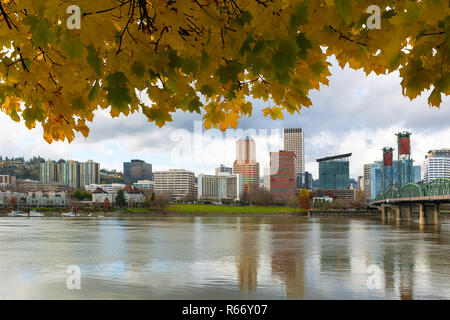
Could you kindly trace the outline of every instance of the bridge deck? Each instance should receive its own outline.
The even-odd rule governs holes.
[[[431,202],[444,203],[450,203],[450,195],[444,195],[442,196],[429,196],[421,197],[401,198],[397,198],[380,200],[372,202],[373,203],[370,204],[375,206],[389,203],[390,204],[412,203],[418,203],[416,204],[423,203]]]

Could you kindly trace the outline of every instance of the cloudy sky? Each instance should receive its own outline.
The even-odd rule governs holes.
[[[174,121],[162,129],[157,127],[140,114],[112,119],[107,112],[98,111],[91,128],[90,136],[86,139],[80,135],[71,144],[58,142],[50,145],[43,140],[41,127],[29,131],[22,123],[16,123],[0,112],[0,156],[23,156],[27,158],[38,155],[52,159],[71,159],[83,161],[90,159],[100,162],[103,168],[122,170],[122,163],[131,159],[141,159],[153,164],[154,170],[173,168],[184,168],[200,173],[210,173],[221,163],[231,166],[235,158],[235,139],[247,129],[257,143],[257,159],[263,168],[269,165],[269,151],[277,151],[282,145],[281,129],[287,127],[302,127],[305,133],[306,170],[311,172],[316,180],[318,176],[317,158],[343,153],[352,152],[350,172],[351,177],[355,178],[363,173],[363,165],[381,159],[382,148],[386,146],[396,147],[396,132],[407,130],[412,132],[412,156],[421,166],[427,150],[437,148],[450,148],[450,99],[445,97],[440,109],[428,107],[426,94],[412,102],[401,94],[400,78],[397,73],[386,76],[365,75],[362,71],[341,68],[334,63],[329,87],[324,86],[321,90],[311,92],[313,106],[294,116],[285,113],[284,120],[274,121],[263,116],[261,110],[267,106],[264,102],[256,100],[252,117],[241,120],[237,131],[220,132],[216,130],[205,131],[200,122],[201,116],[181,112],[173,115]]]

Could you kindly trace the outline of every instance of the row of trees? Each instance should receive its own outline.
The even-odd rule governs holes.
[[[304,188],[300,192],[297,196],[293,196],[284,200],[280,200],[274,199],[270,192],[263,188],[258,188],[250,191],[248,194],[243,196],[241,202],[252,205],[260,205],[264,206],[273,205],[286,205],[295,208],[300,208],[304,210],[309,210],[311,207],[327,209],[337,209],[348,208],[359,209],[364,207],[364,198],[362,190],[358,191],[355,199],[346,201],[337,199],[334,199],[331,203],[326,201],[313,201],[314,198],[319,197],[327,196],[333,199],[334,195],[328,190],[320,190],[310,191]]]

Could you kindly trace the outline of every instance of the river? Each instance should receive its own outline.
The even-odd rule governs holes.
[[[411,299],[450,298],[450,219],[443,218],[440,227],[420,227],[416,221],[408,224],[384,223],[374,218],[362,218],[244,217],[171,217],[149,218],[20,218],[2,217],[0,221],[0,299]],[[80,272],[79,289],[70,290],[67,285],[73,266]]]

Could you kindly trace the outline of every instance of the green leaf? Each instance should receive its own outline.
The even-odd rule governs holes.
[[[188,109],[191,113],[195,112],[199,114],[201,113],[200,107],[204,106],[203,105],[200,101],[199,97],[197,96],[196,95],[188,104]]]
[[[199,67],[197,62],[195,59],[189,58],[185,58],[187,59],[183,59],[182,62],[181,68],[182,72],[188,75],[192,73],[194,75],[196,75],[198,72]]]
[[[226,64],[226,66],[222,66],[216,71],[216,75],[218,76],[220,81],[222,84],[226,84],[231,81],[232,82],[234,82],[238,80],[237,75],[243,71],[243,67],[242,64],[241,64],[236,61],[232,61]]]
[[[100,76],[102,73],[103,65],[102,61],[98,56],[96,51],[93,46],[94,45],[89,45],[91,46],[87,47],[88,54],[86,60],[89,66]]]
[[[107,85],[106,89],[107,91],[107,98],[113,109],[115,109],[120,112],[127,113],[129,109],[129,105],[132,101],[129,89],[126,84],[127,84],[128,80],[123,72],[117,72],[112,74],[111,74],[106,77]]]
[[[52,40],[54,40],[55,36],[53,32],[51,32],[50,27],[50,22],[46,19],[40,19],[35,16],[31,15],[26,17],[23,21],[25,25],[30,25],[30,30],[35,47],[43,46],[47,46],[48,43]]]
[[[216,92],[212,87],[208,85],[204,85],[200,90],[200,92],[204,95],[208,97],[211,97]]]
[[[200,66],[200,70],[203,71],[209,68],[210,66],[210,58],[208,54],[204,51],[202,51],[201,61]]]
[[[132,64],[131,69],[131,73],[137,77],[138,78],[143,78],[145,74],[145,70],[146,72],[144,65],[140,62],[136,62]]]
[[[298,48],[295,42],[284,40],[280,40],[277,50],[273,55],[271,60],[273,65],[274,71],[281,73],[289,71],[295,67],[297,60],[297,56]]]
[[[351,21],[352,11],[352,5],[351,0],[334,0],[337,14],[346,22],[349,23],[347,22]]]
[[[67,31],[62,34],[61,45],[62,48],[67,55],[69,59],[69,60],[73,60],[77,58],[82,59],[83,57],[84,51],[84,47],[78,36],[77,36],[73,34],[68,31]]]
[[[305,60],[306,60],[307,56],[307,51],[308,49],[312,49],[312,44],[310,40],[306,38],[305,33],[299,33],[297,36],[296,41],[297,47],[298,45],[299,50],[298,54],[297,54],[300,59]]]
[[[94,85],[89,93],[88,98],[89,102],[91,102],[97,98],[99,94],[100,88],[98,81],[96,81],[95,85]]]
[[[239,53],[242,57],[246,52],[250,52],[251,51],[250,46],[251,43],[254,42],[254,38],[252,34],[250,34],[243,43],[239,51]]]
[[[78,98],[73,99],[72,104],[72,109],[77,112],[84,110],[86,106],[82,97],[78,97]]]
[[[320,76],[322,74],[326,72],[327,66],[320,62],[316,62],[311,65],[311,69],[316,76]]]
[[[297,3],[294,14],[291,16],[290,23],[291,31],[297,32],[299,26],[305,25],[308,24],[309,20],[309,15],[308,11],[309,3],[305,1],[304,1]]]

